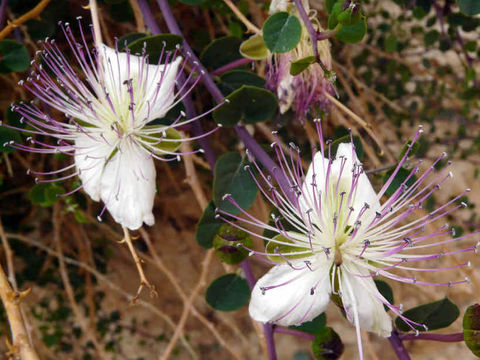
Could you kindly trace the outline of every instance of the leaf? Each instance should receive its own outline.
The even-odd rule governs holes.
[[[8,39],[3,39],[0,43],[0,73],[4,73],[17,72],[25,71],[29,66],[30,62],[30,57],[26,47],[22,44],[14,40]]]
[[[148,143],[156,149],[160,150],[159,155],[162,156],[162,152],[175,152],[180,146],[182,137],[180,133],[176,130],[172,128],[168,128],[164,130],[165,126],[148,125],[143,128],[150,131],[156,129],[157,129],[155,133],[150,133],[148,138],[142,137],[143,140]],[[169,155],[168,153],[163,155]],[[156,139],[152,139],[152,137]]]
[[[241,122],[248,124],[252,124],[265,121],[270,119],[276,114],[278,106],[277,100],[274,94],[268,90],[254,86],[244,85],[241,88],[234,91],[226,97],[229,101],[217,109],[213,113],[213,118],[217,124],[225,126],[233,126]]]
[[[403,315],[407,318],[418,323],[425,325],[427,329],[421,326],[415,326],[419,331],[434,330],[446,327],[453,323],[459,316],[460,312],[457,306],[447,298],[432,302],[415,307],[404,312]],[[412,329],[401,319],[397,317],[395,323],[398,329],[402,331],[408,331]]]
[[[147,37],[147,34],[143,33],[127,33],[119,38],[117,44],[118,42],[118,47],[120,51],[124,51],[126,45],[130,44],[140,39]]]
[[[343,25],[339,32],[334,35],[339,40],[348,43],[357,43],[361,41],[364,37],[367,31],[367,27],[366,20],[365,16],[362,16],[359,22],[353,25]]]
[[[390,184],[385,193],[389,196],[393,195],[398,188],[406,179],[411,171],[401,167]],[[386,184],[388,180],[394,173],[395,169],[391,169],[387,171],[383,179],[383,183]],[[412,185],[416,180],[416,176],[412,175],[405,184],[408,187]]]
[[[239,50],[242,56],[254,60],[261,60],[267,58],[269,53],[268,49],[266,45],[262,34],[257,34],[252,36],[248,39],[241,43]]]
[[[16,149],[8,145],[12,142],[21,144],[22,142],[22,138],[19,132],[19,131],[2,126],[0,126],[0,153],[11,153],[17,150]]]
[[[302,32],[302,26],[298,18],[286,12],[278,12],[269,17],[265,22],[263,28],[263,35],[265,43],[270,50],[275,53],[282,53],[287,52],[295,48],[300,40]]]
[[[332,154],[337,152],[337,151],[339,144],[344,143],[351,143],[351,139],[350,134],[347,134],[337,139],[331,143],[331,150]],[[355,151],[358,159],[361,160],[363,157],[363,146],[360,137],[359,137],[355,135],[353,137],[353,142],[355,147]]]
[[[332,11],[332,9],[334,5],[336,2],[336,0],[325,0],[325,7],[328,14],[329,12],[329,15]]]
[[[303,254],[297,254],[289,255],[292,253],[306,252],[307,249],[304,247],[296,246],[292,241],[282,234],[278,234],[271,239],[275,241],[269,241],[265,247],[265,251],[268,257],[272,262],[279,263],[283,263],[289,260],[301,259],[307,256],[311,256],[311,253]],[[287,244],[279,244],[278,242],[289,243]],[[292,233],[288,235],[294,236]]]
[[[219,83],[219,87],[224,95],[227,95],[240,88],[244,85],[248,85],[258,87],[263,87],[265,84],[265,79],[252,72],[244,70],[232,70],[221,75],[220,78],[221,82]]]
[[[397,51],[398,43],[397,38],[394,34],[390,34],[385,38],[384,43],[384,48],[387,53],[392,53]]]
[[[382,280],[374,280],[376,286],[381,295],[391,304],[394,304],[394,300],[393,291],[389,284],[386,282]],[[391,309],[388,306],[384,305],[385,310],[388,311]]]
[[[149,56],[149,61],[151,64],[155,64],[159,62],[160,57],[164,51],[173,51],[178,46],[182,44],[183,40],[181,36],[174,34],[160,34],[158,35],[148,36],[140,38],[128,44],[128,47],[133,54],[137,53],[141,54],[144,48]],[[163,55],[163,59],[165,59],[165,55]]]
[[[312,344],[312,351],[316,360],[335,360],[339,358],[342,354],[344,350],[344,346],[339,336],[332,328],[328,327],[324,327],[316,336]]]
[[[255,199],[257,191],[257,187],[250,173],[244,168],[248,163],[242,159],[241,155],[235,152],[229,152],[220,157],[215,165],[213,187],[214,197],[214,201],[217,206],[224,211],[233,215],[237,214],[241,211],[227,200],[223,200],[225,194],[230,194],[239,206],[243,209],[247,209],[251,206]]]
[[[204,248],[211,248],[213,245],[213,240],[221,226],[223,222],[220,220],[215,218],[215,209],[216,207],[214,202],[210,201],[203,213],[202,216],[196,226],[196,240],[199,245]]]
[[[43,207],[49,207],[53,205],[58,199],[58,195],[65,193],[65,189],[61,186],[57,184],[53,183],[38,183],[31,188],[29,192],[29,198],[32,204],[37,204]]]
[[[479,14],[480,12],[480,1],[476,0],[457,0],[457,4],[460,8],[461,12],[469,16],[473,16]]]
[[[247,281],[234,273],[226,274],[219,277],[212,282],[207,289],[206,294],[206,301],[214,309],[222,311],[233,311],[239,309],[247,304],[250,298],[250,290]]]
[[[207,67],[212,69],[216,69],[222,66],[230,63],[241,58],[242,57],[239,50],[241,44],[241,40],[234,36],[226,36],[214,40],[205,48],[200,57],[200,61]]]
[[[247,258],[249,254],[249,249],[253,249],[253,244],[251,238],[248,233],[229,224],[225,223],[221,227],[214,238],[213,243],[217,255],[220,259],[223,262],[230,265],[234,265],[238,264]]]
[[[475,356],[480,357],[480,304],[475,304],[468,307],[464,315],[463,320],[463,328],[464,340],[467,346],[472,352]]]
[[[440,33],[436,30],[429,30],[424,36],[424,42],[426,47],[433,45],[436,42],[440,39]]]
[[[204,2],[204,0],[180,0],[180,2],[181,2],[188,5],[198,5]]]
[[[418,150],[420,146],[420,144],[417,140],[412,147],[412,140],[408,140],[403,146],[398,157],[399,162],[404,156],[408,149],[411,148],[411,149],[408,154],[407,157],[409,157],[415,154]]]
[[[294,76],[298,75],[299,74],[308,68],[311,64],[315,62],[315,56],[309,56],[298,60],[291,63],[290,70],[290,74]]]
[[[312,334],[316,334],[320,332],[325,328],[326,324],[326,313],[322,313],[316,317],[312,320],[307,322],[305,322],[298,326],[289,326],[289,328],[301,331]]]

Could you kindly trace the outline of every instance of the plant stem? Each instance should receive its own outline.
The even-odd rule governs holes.
[[[411,359],[399,335],[398,331],[395,328],[392,332],[390,337],[388,338],[396,355],[399,360],[409,360]]]
[[[408,334],[400,335],[400,339],[403,340],[426,340],[444,342],[460,342],[464,340],[464,336],[463,331],[462,333],[444,334],[421,333],[417,335],[415,334]]]
[[[236,125],[234,128],[237,134],[254,157],[259,160],[269,173],[273,176],[288,198],[294,203],[296,203],[296,199],[294,194],[291,190],[288,180],[282,172],[280,171],[275,163],[248,132],[242,125]],[[192,60],[197,62],[199,69],[202,74],[202,81],[204,85],[216,101],[219,102],[223,101],[224,97],[207,70],[202,64],[191,48],[184,39],[183,46],[186,52],[192,59]],[[184,37],[172,13],[167,0],[157,0],[157,2],[163,15],[168,28],[173,33]]]
[[[210,75],[220,75],[228,71],[236,68],[253,62],[253,60],[245,58],[241,58],[218,68],[210,73],[212,74]]]
[[[1,0],[0,7],[0,28],[3,28],[5,20],[6,14],[6,9],[8,1],[9,0]]]
[[[279,327],[275,326],[274,328],[274,332],[286,334],[306,339],[313,341],[315,339],[315,335],[301,331],[293,329],[283,327]]]
[[[314,55],[316,60],[324,71],[328,71],[328,70],[321,60],[318,51],[318,34],[309,18],[307,13],[303,5],[302,0],[294,0],[295,5],[304,24],[310,36],[312,44]]]
[[[4,39],[7,36],[15,29],[27,21],[35,18],[39,17],[43,10],[44,10],[51,0],[42,0],[31,10],[26,13],[18,18],[7,24],[0,32],[0,40]]]
[[[206,159],[209,164],[212,171],[213,171],[216,161],[216,156],[207,138],[201,136],[204,132],[202,127],[199,121],[193,121],[191,125],[192,130],[195,136],[199,137],[198,141],[200,145],[204,151]],[[145,19],[147,26],[154,35],[160,34],[161,31],[153,16],[147,3],[143,0],[138,0],[139,7]],[[185,106],[186,113],[189,118],[195,117],[196,113],[194,105],[190,95],[188,94],[184,97],[183,102]],[[179,79],[179,87],[181,88],[183,83],[186,81],[184,74],[180,74]]]
[[[137,0],[141,13],[142,12],[144,19],[146,25],[148,29],[150,29],[151,33],[155,35],[160,34],[161,32],[160,28],[155,20],[154,16],[151,12],[146,0]]]

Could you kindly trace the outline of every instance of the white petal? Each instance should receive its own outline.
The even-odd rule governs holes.
[[[107,164],[103,173],[101,180],[101,199],[105,203],[106,207],[116,222],[132,230],[139,229],[144,221],[147,225],[153,225],[154,221],[152,210],[156,190],[155,177],[155,169],[153,160],[135,144],[128,143],[124,143],[122,147]]]
[[[149,77],[147,78],[145,99],[150,103],[151,109],[147,121],[154,120],[154,119],[164,117],[173,103],[175,98],[174,91],[178,69],[182,61],[182,57],[177,57],[174,61],[165,66],[149,65]],[[145,118],[147,112],[145,112]]]
[[[253,290],[249,307],[249,311],[252,318],[261,322],[275,322],[280,325],[296,325],[302,322],[310,321],[324,311],[330,299],[330,281],[329,270],[331,263],[321,256],[312,260],[311,268],[315,271],[310,270],[307,268],[300,270],[294,270],[289,265],[285,264],[275,266],[257,282]],[[296,268],[305,266],[304,261],[298,261],[293,264]],[[262,288],[276,285],[280,286],[269,289],[262,294]],[[311,292],[312,288],[315,288],[312,296]]]
[[[375,211],[381,206],[377,199],[377,195],[365,173],[361,173],[358,180],[358,184],[355,191],[351,206],[355,209],[349,219],[349,225],[353,225],[357,218],[359,213],[366,202],[370,207],[368,211],[370,215],[364,214],[361,219],[362,221],[366,220],[368,216],[374,216]],[[353,155],[353,148],[352,143],[341,143],[338,147],[335,160],[332,165],[331,170],[331,180],[335,181],[337,180],[341,170],[341,157],[345,158],[346,160],[342,173],[342,181],[349,190],[351,187],[353,165],[361,165],[361,164],[356,155]],[[355,157],[355,163],[353,160],[353,156]]]
[[[75,146],[76,148],[74,158],[77,170],[85,192],[95,201],[100,201],[100,186],[101,176],[103,172],[106,161],[113,151],[112,146],[108,145],[104,139],[97,139],[81,134],[75,140]]]
[[[143,57],[117,51],[104,45],[101,45],[104,85],[107,93],[109,93],[117,112],[125,116],[124,112],[128,110],[128,106],[131,100],[125,81],[132,80],[135,108],[135,121],[147,121],[162,117],[167,113],[175,98],[174,93],[175,82],[179,66],[182,62],[182,58],[178,57],[173,61],[166,65],[147,64]]]
[[[366,277],[362,278],[354,275],[350,272],[357,274],[368,275],[369,272],[358,267],[353,264],[348,264],[343,263],[342,268],[340,283],[343,304],[346,311],[347,318],[355,325],[354,316],[354,307],[356,307],[358,314],[360,328],[373,332],[382,337],[387,337],[391,335],[392,328],[391,319],[385,310],[382,301],[378,299],[384,299],[376,287],[375,283],[371,277]]]

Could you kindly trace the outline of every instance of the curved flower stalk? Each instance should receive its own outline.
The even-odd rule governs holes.
[[[478,245],[443,252],[446,245],[477,235],[479,231],[457,237],[448,224],[437,224],[458,209],[467,206],[457,201],[470,190],[465,191],[426,215],[420,210],[424,202],[453,176],[447,166],[436,174],[434,166],[447,155],[443,154],[422,174],[414,177],[419,171],[420,160],[413,168],[395,192],[381,201],[423,130],[417,132],[409,148],[388,180],[377,194],[374,190],[357,157],[353,143],[340,143],[334,158],[330,141],[324,146],[320,121],[316,121],[322,149],[315,154],[307,172],[303,171],[299,149],[292,143],[287,155],[277,143],[271,144],[278,158],[278,168],[290,181],[290,189],[277,189],[269,176],[265,175],[253,158],[253,165],[260,175],[255,178],[252,168],[248,168],[264,196],[274,207],[271,221],[267,224],[245,212],[228,193],[224,196],[241,211],[241,216],[234,216],[217,208],[217,217],[268,242],[264,251],[248,250],[274,267],[258,281],[253,290],[249,310],[254,320],[282,325],[296,325],[311,320],[324,311],[330,299],[343,309],[348,320],[356,326],[360,354],[362,354],[360,327],[387,338],[392,332],[391,319],[385,310],[384,305],[401,318],[414,330],[421,325],[403,317],[401,306],[394,306],[378,291],[373,279],[380,276],[406,283],[419,285],[448,286],[469,282],[468,278],[436,283],[417,278],[421,273],[432,271],[446,271],[470,265],[470,262],[446,268],[438,267],[437,258],[467,252],[476,252]],[[432,233],[425,230],[427,226],[436,228]],[[260,235],[251,228],[267,231]],[[424,267],[426,263],[431,263],[430,267]]]
[[[73,53],[76,63],[72,64],[62,52],[53,39],[42,42],[43,49],[38,52],[39,60],[33,63],[33,68],[28,78],[20,83],[39,100],[19,105],[12,105],[13,109],[22,115],[22,121],[29,126],[25,129],[17,129],[28,133],[55,138],[56,145],[31,137],[27,138],[36,147],[14,143],[7,144],[21,150],[43,153],[63,153],[73,157],[74,163],[62,169],[49,172],[29,171],[36,176],[55,175],[66,171],[70,174],[53,179],[35,180],[39,182],[53,182],[78,176],[83,184],[76,191],[81,188],[95,201],[103,201],[105,205],[99,218],[107,208],[116,222],[132,230],[139,228],[142,224],[153,225],[154,219],[152,212],[154,197],[156,190],[154,159],[169,161],[177,159],[182,154],[176,151],[182,141],[188,141],[176,129],[197,120],[200,116],[186,120],[183,112],[169,125],[157,125],[154,120],[163,117],[189,93],[202,76],[195,76],[195,63],[188,79],[176,94],[174,90],[179,74],[184,70],[185,62],[177,55],[178,49],[172,52],[163,49],[158,63],[150,64],[144,47],[142,54],[132,55],[127,47],[125,52],[120,52],[117,43],[114,49],[99,43],[90,51],[79,18],[80,41],[76,40],[68,23],[60,25]],[[55,120],[50,113],[49,106],[66,115],[64,120]]]
[[[279,109],[282,114],[286,112],[291,108],[295,111],[297,119],[304,119],[307,114],[318,116],[321,111],[328,110],[329,102],[325,96],[326,92],[334,96],[335,93],[332,75],[332,61],[330,51],[330,44],[328,40],[317,41],[318,54],[322,65],[317,62],[310,64],[307,69],[297,75],[291,75],[290,71],[291,63],[309,57],[315,57],[311,38],[306,28],[302,24],[302,34],[298,45],[291,52],[271,54],[267,60],[268,67],[267,78],[267,86],[276,93],[279,100]],[[285,0],[271,1],[269,13],[272,14],[281,11],[286,11],[298,16],[295,6]],[[309,8],[308,1],[303,1],[304,6],[315,29],[319,31],[323,31],[316,15],[316,11]]]

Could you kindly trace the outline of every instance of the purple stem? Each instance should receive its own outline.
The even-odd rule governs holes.
[[[248,132],[242,125],[236,125],[234,128],[240,138],[255,158],[257,158],[267,170],[275,179],[279,185],[292,202],[296,204],[296,200],[294,194],[291,190],[288,180],[281,171],[278,171],[278,167],[275,163]],[[202,64],[191,48],[188,43],[184,39],[183,47],[193,60],[197,62],[201,73],[203,73],[201,80],[206,88],[217,102],[223,101],[224,97],[207,70]],[[172,13],[167,0],[157,0],[157,2],[163,15],[168,28],[173,33],[184,37]]]
[[[224,96],[215,84],[212,78],[206,69],[201,63],[187,42],[184,39],[183,46],[187,53],[189,53],[193,61],[197,61],[201,73],[203,74],[202,81],[207,89],[218,103],[223,100]],[[171,32],[184,37],[174,17],[167,0],[156,0],[159,6],[167,26]],[[265,156],[271,162],[270,167],[271,171],[276,167],[274,163],[242,126],[236,126],[235,129],[242,140],[248,148],[247,142],[253,143],[257,146],[253,146],[252,152],[255,156],[260,155],[265,161]],[[273,327],[269,324],[264,324],[263,326],[265,339],[268,352],[269,360],[277,360],[273,335]],[[254,276],[251,272],[249,276]],[[264,163],[264,167],[268,167]],[[241,130],[245,131],[243,134]],[[263,163],[261,159],[258,160]],[[285,178],[283,182],[287,181]],[[276,177],[273,173],[272,176]]]
[[[209,164],[212,171],[213,171],[216,161],[216,156],[207,138],[205,137],[200,137],[204,132],[201,125],[199,121],[195,121],[191,123],[191,127],[194,135],[199,137],[198,141],[200,145],[204,151],[206,160]],[[153,35],[161,34],[161,31],[153,16],[147,3],[143,0],[138,0],[138,3],[144,17],[146,23]],[[186,113],[189,118],[195,117],[196,113],[194,105],[190,95],[184,96],[183,102],[185,106]],[[179,79],[179,87],[186,81],[184,74],[180,74]]]
[[[411,359],[399,335],[398,331],[395,328],[392,332],[390,337],[388,338],[396,355],[399,360],[409,360]]]
[[[161,33],[160,27],[158,25],[153,15],[150,10],[149,6],[146,1],[147,0],[137,0],[137,2],[142,13],[145,21],[146,26],[150,29],[151,33],[155,35]]]
[[[464,333],[444,334],[421,333],[417,335],[415,334],[408,334],[400,335],[401,340],[425,340],[445,342],[460,342],[464,340]]]
[[[293,329],[283,327],[279,327],[275,326],[274,328],[274,332],[286,334],[306,339],[313,341],[315,339],[315,335],[301,331]]]
[[[211,75],[220,75],[228,71],[236,68],[253,62],[253,60],[245,58],[242,58],[220,67],[211,72]]]
[[[3,28],[4,26],[5,19],[6,13],[6,9],[8,2],[8,0],[1,0],[0,7],[0,28]]]
[[[275,349],[275,345],[273,335],[273,326],[270,324],[263,324],[263,329],[266,341],[266,344],[270,360],[276,360],[277,358]],[[245,277],[249,286],[250,290],[253,290],[254,286],[256,282],[256,279],[251,268],[248,258],[243,261],[240,265],[245,275]]]

